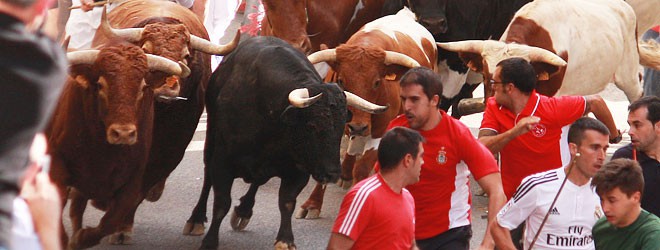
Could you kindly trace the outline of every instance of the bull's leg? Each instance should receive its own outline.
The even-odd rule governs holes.
[[[353,174],[354,178],[354,184],[368,177],[373,169],[374,165],[377,160],[377,149],[368,149],[363,155],[360,159],[355,165]]]
[[[211,224],[209,230],[203,240],[200,249],[216,249],[219,243],[219,228],[222,221],[229,211],[231,204],[231,189],[233,182],[233,177],[226,170],[222,174],[214,175],[213,187],[214,195],[213,214]]]
[[[140,185],[139,181],[135,180],[129,180],[130,185],[126,187],[123,191],[120,191],[114,202],[110,206],[97,227],[91,228],[84,228],[75,233],[69,244],[69,249],[79,249],[88,248],[98,244],[102,238],[119,230],[121,226],[126,225],[126,218],[135,212],[141,200],[138,194]]]
[[[304,218],[309,219],[315,219],[319,218],[323,202],[324,195],[326,186],[316,182],[316,185],[309,197],[303,204],[300,209],[296,215],[297,220],[298,219]]]
[[[167,178],[163,179],[154,186],[150,188],[146,195],[145,199],[148,201],[153,202],[158,201],[162,195],[163,192],[165,187],[166,182]]]
[[[253,213],[253,208],[255,204],[255,197],[259,187],[266,182],[260,182],[258,183],[252,183],[249,188],[248,192],[242,197],[240,199],[240,204],[234,208],[234,212],[232,214],[230,222],[232,229],[238,231],[244,230],[248,224]]]
[[[292,230],[291,219],[295,206],[297,197],[307,184],[309,180],[309,174],[297,171],[281,178],[281,185],[279,191],[279,201],[278,201],[281,218],[280,227],[276,238],[275,249],[296,249],[294,242],[294,238]]]
[[[205,166],[204,173],[204,178],[203,187],[199,197],[198,201],[184,227],[183,231],[183,235],[199,236],[204,234],[204,223],[207,222],[206,212],[208,199],[211,187],[212,187],[211,177],[208,172],[207,168]]]
[[[129,214],[130,215],[125,216],[122,224],[117,231],[108,236],[108,242],[113,245],[128,245],[133,244],[133,226],[135,215],[137,209],[137,205]],[[140,202],[138,204],[143,200],[142,196],[139,199]]]
[[[349,188],[352,182],[353,178],[352,173],[354,169],[354,165],[356,161],[357,156],[348,153],[344,155],[344,159],[341,164],[341,173],[339,181],[338,179],[337,185],[345,189]]]
[[[71,188],[70,194],[71,202],[69,213],[70,218],[72,226],[72,232],[74,233],[82,228],[83,216],[87,205],[88,199],[79,192],[74,188]]]

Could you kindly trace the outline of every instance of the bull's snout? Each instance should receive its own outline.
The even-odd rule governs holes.
[[[349,135],[354,136],[368,136],[369,134],[369,128],[368,124],[364,123],[348,123],[347,126],[349,131]]]
[[[446,19],[442,17],[434,17],[430,18],[425,18],[420,20],[419,22],[430,32],[434,35],[443,34],[447,32],[448,28],[446,21]]]
[[[119,144],[132,145],[136,143],[137,139],[137,133],[136,126],[132,124],[125,125],[115,124],[111,124],[107,130],[107,141],[111,144]]]

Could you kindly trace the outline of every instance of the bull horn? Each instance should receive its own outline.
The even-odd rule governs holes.
[[[560,57],[554,53],[544,49],[536,47],[529,47],[528,49],[529,53],[528,55],[530,62],[545,62],[552,65],[560,67],[563,67],[567,65],[567,62]]]
[[[229,43],[225,45],[218,45],[214,44],[207,40],[193,35],[190,35],[191,39],[190,43],[192,48],[198,50],[207,54],[218,55],[224,56],[232,52],[237,46],[240,40],[240,29],[236,34],[233,40]]]
[[[309,95],[309,90],[306,88],[298,88],[300,89],[295,89],[290,92],[288,96],[289,101],[292,106],[299,108],[305,108],[315,103],[322,95],[322,93],[310,98]]]
[[[440,43],[436,43],[437,46],[441,48],[449,51],[458,52],[464,52],[481,54],[483,50],[484,44],[485,46],[485,41],[477,40],[467,40],[465,41],[454,42]]]
[[[92,64],[95,62],[98,55],[100,51],[98,50],[85,50],[81,51],[67,52],[67,58],[69,62],[70,65],[83,64]]]
[[[385,51],[386,54],[384,62],[386,65],[395,64],[410,68],[419,67],[420,65],[416,60],[404,54],[396,52],[389,51]]]
[[[346,91],[344,91],[344,92],[346,96],[347,104],[354,107],[366,112],[373,114],[377,114],[381,113],[385,111],[390,107],[386,106],[381,106],[370,102],[350,92]]]
[[[308,60],[313,64],[316,64],[322,62],[332,62],[336,61],[336,49],[327,49],[319,51],[318,51],[308,56]]]
[[[163,57],[149,54],[146,54],[147,58],[148,66],[150,70],[155,70],[164,72],[173,75],[177,75],[183,77],[187,77],[190,73],[190,69],[186,66],[179,62],[179,63],[173,61]]]
[[[102,32],[111,36],[123,38],[130,42],[137,42],[140,40],[143,28],[136,28],[116,29],[112,28],[107,18],[107,14],[105,10],[105,5],[103,10],[100,24],[98,28]]]

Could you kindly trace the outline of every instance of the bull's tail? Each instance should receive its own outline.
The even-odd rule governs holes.
[[[660,44],[653,40],[643,41],[639,42],[639,46],[640,64],[646,67],[652,68],[656,70],[660,70]]]

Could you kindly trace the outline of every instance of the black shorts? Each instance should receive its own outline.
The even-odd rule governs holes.
[[[471,225],[467,225],[465,226],[457,227],[430,238],[415,241],[420,250],[469,250],[469,246],[472,235]]]

